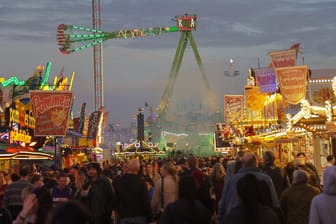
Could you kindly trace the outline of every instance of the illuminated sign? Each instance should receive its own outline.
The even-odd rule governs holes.
[[[185,15],[183,16],[176,16],[175,19],[176,17],[177,26],[180,31],[191,31],[196,29],[196,15]]]
[[[35,136],[46,136],[51,135],[60,136],[64,136],[66,132],[67,121],[69,116],[70,107],[72,103],[72,92],[66,91],[36,91],[30,91],[31,100],[34,118],[36,119],[36,123],[34,133]]]
[[[17,130],[14,130],[10,131],[10,143],[13,143],[15,141],[23,142],[28,144],[31,143],[31,138],[32,138],[29,134],[28,135],[26,131],[22,130],[18,131]]]
[[[35,119],[34,117],[27,114],[23,111],[19,111],[12,108],[10,108],[10,123],[14,122],[15,123],[19,124],[21,127],[25,127],[33,129],[35,128]]]

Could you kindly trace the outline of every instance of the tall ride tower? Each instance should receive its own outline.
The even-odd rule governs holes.
[[[96,38],[97,44],[93,46],[93,54],[94,76],[94,110],[97,111],[103,106],[104,106],[104,96],[103,75],[103,54],[102,41]],[[94,34],[97,34],[98,30],[102,30],[101,19],[101,7],[100,0],[92,0],[92,22],[93,30],[96,31]]]

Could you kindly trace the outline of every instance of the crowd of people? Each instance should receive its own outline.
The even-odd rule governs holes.
[[[260,224],[268,223],[281,224],[305,223],[310,224],[327,224],[336,223],[336,213],[332,211],[336,205],[336,168],[333,155],[328,158],[329,165],[324,172],[322,183],[314,165],[308,162],[305,153],[297,153],[295,161],[288,163],[286,167],[278,167],[275,163],[275,157],[273,151],[266,151],[259,157],[250,151],[238,151],[235,160],[228,160],[223,157],[198,157],[191,155],[179,158],[154,158],[150,159],[136,158],[107,160],[101,163],[91,162],[80,166],[78,164],[62,170],[56,170],[49,166],[47,170],[34,166],[33,170],[31,164],[21,164],[17,173],[10,174],[4,171],[0,171],[0,223],[7,224],[66,224],[70,223],[87,224],[145,224],[149,223],[172,224]]]

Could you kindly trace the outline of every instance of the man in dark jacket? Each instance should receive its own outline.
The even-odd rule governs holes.
[[[286,224],[295,224],[297,223],[308,224],[309,220],[309,211],[312,199],[312,198],[320,193],[320,189],[309,184],[308,183],[309,179],[309,175],[306,171],[302,170],[295,170],[293,174],[293,185],[282,193],[280,200],[281,207],[283,210],[287,220]]]
[[[125,223],[129,223],[146,224],[152,220],[151,206],[150,203],[149,196],[145,180],[138,175],[140,164],[138,159],[131,159],[127,166],[127,172],[114,182],[114,186],[115,188],[118,201],[118,206],[117,210],[119,214],[121,224]]]
[[[290,184],[289,179],[285,170],[285,169],[275,166],[275,162],[274,164],[275,158],[274,153],[271,151],[265,151],[263,155],[264,162],[264,166],[262,167],[262,171],[272,179],[275,189],[279,198],[280,198],[281,194],[286,188],[290,186]]]
[[[280,207],[277,195],[272,181],[270,177],[263,173],[258,169],[258,163],[257,156],[252,153],[245,153],[242,159],[242,163],[243,167],[234,175],[229,180],[229,182],[225,182],[224,190],[218,205],[218,215],[217,217],[219,222],[221,222],[224,215],[228,213],[231,209],[239,204],[239,199],[236,193],[236,189],[238,181],[243,177],[248,174],[252,174],[256,176],[259,181],[262,180],[266,182],[269,188],[271,200],[271,205],[276,208]]]
[[[112,223],[112,211],[116,206],[116,197],[111,182],[106,178],[100,175],[102,170],[99,164],[95,162],[93,162],[88,165],[88,171],[87,173],[90,179],[90,181],[84,187],[87,193],[87,202],[88,206],[91,211],[93,220],[93,224],[108,224]],[[84,193],[85,195],[85,190]]]

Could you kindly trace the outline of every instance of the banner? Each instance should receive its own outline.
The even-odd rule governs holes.
[[[80,115],[78,123],[78,127],[77,132],[81,134],[83,134],[84,125],[85,119],[85,114],[86,102],[84,102],[81,107]]]
[[[279,82],[280,92],[282,94],[283,98],[284,101],[290,104],[297,104],[301,101],[299,100],[305,99],[306,95],[307,75],[308,69],[308,65],[303,65],[305,66],[300,66],[281,68],[275,68],[277,76]]]
[[[87,138],[94,138],[94,140],[97,136],[99,123],[100,121],[100,117],[102,113],[103,112],[98,111],[94,111],[96,112],[91,113],[89,120],[88,129]]]
[[[286,67],[295,66],[296,64],[297,53],[297,49],[289,49],[287,50],[275,51],[271,51],[269,54],[271,58],[272,64],[274,68],[282,67]]]
[[[255,74],[256,84],[259,88],[261,93],[272,93],[276,92],[276,75],[273,68],[271,67],[265,67],[267,68],[254,69]]]
[[[246,99],[246,107],[251,110],[255,111],[259,111],[263,109],[266,98],[266,94],[264,94],[260,93],[260,90],[258,86],[245,86],[244,91],[244,92]]]
[[[36,136],[64,136],[66,133],[67,123],[72,102],[72,92],[68,91],[47,91],[33,90],[29,92],[31,100],[32,106],[33,115],[36,121],[35,125],[34,134]]]
[[[243,118],[243,96],[241,95],[225,95],[224,98],[224,118],[226,123],[229,124],[233,122],[241,121]]]
[[[320,106],[324,107],[327,100],[333,105],[336,103],[336,97],[332,88],[332,84],[330,81],[324,80],[323,81],[323,82],[318,79],[311,79],[313,82],[310,83],[310,94],[307,94],[309,99],[312,106]]]

